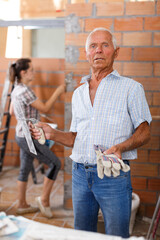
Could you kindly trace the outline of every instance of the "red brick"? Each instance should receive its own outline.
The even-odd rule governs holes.
[[[144,204],[140,202],[140,205],[137,212],[137,215],[141,217],[141,218],[145,216],[145,205]]]
[[[116,60],[121,61],[130,61],[132,56],[132,50],[133,49],[129,48],[120,47],[119,54],[117,58],[116,59]]]
[[[14,154],[9,155],[5,154],[4,161],[4,166],[19,166],[19,162],[20,162],[19,158],[19,154],[18,156],[16,155],[12,155]]]
[[[65,70],[65,59],[59,59],[60,69],[58,70],[63,71]]]
[[[146,203],[153,204],[156,202],[156,192],[142,191],[137,191],[136,189],[136,193],[138,194],[140,198],[140,202]]]
[[[158,46],[160,46],[160,32],[155,32],[154,35],[153,45]]]
[[[122,75],[122,63],[120,62],[114,62],[113,67],[115,69],[119,72],[120,75]]]
[[[65,78],[65,74],[63,73],[50,73],[48,77],[48,85],[51,86],[49,85],[54,86],[59,86],[59,85],[64,83]]]
[[[145,190],[147,185],[147,179],[146,178],[136,177],[132,177],[131,180],[133,189],[138,190]]]
[[[9,128],[8,139],[13,140],[15,139],[15,128]]]
[[[90,3],[86,4],[84,3],[80,3],[78,4],[66,4],[66,16],[74,13],[76,16],[83,17],[83,16],[88,17],[92,15],[92,4]]]
[[[147,162],[148,160],[148,150],[146,150],[139,148],[138,151],[138,158],[137,162]]]
[[[134,50],[134,54],[133,59],[136,61],[160,61],[160,49],[158,48],[135,48]]]
[[[156,121],[153,121],[151,124],[151,133],[156,136],[156,135],[159,136],[160,134],[160,122]]]
[[[155,105],[160,106],[160,92],[156,92],[158,93],[154,92],[153,95],[153,105]]]
[[[85,3],[85,0],[71,0],[71,4],[80,3]]]
[[[79,60],[86,60],[86,56],[85,47],[81,47],[79,48],[79,52],[80,56],[79,54]]]
[[[155,120],[157,116],[160,120],[160,108],[158,107],[150,107],[150,111],[153,119]]]
[[[43,69],[43,73],[45,71],[58,71],[62,69],[60,69],[61,67],[61,61],[60,59],[56,59],[50,58],[51,59],[43,58],[34,58],[32,59],[34,70],[37,71],[42,71]]]
[[[101,2],[105,3],[106,2],[124,2],[124,0],[101,0]],[[89,2],[96,3],[100,2],[100,0],[89,0]]]
[[[158,136],[151,136],[151,138],[149,142],[142,147],[143,149],[147,149],[158,150],[160,146],[160,137]]]
[[[118,32],[120,33],[117,32],[115,32],[113,33],[115,38],[116,38],[117,44],[118,45],[122,45],[122,33]]]
[[[89,19],[85,19],[85,31],[91,31],[95,28],[100,27],[104,27],[108,29],[110,29],[112,24],[113,24],[113,20],[111,18],[107,19],[106,17],[106,19],[102,18],[101,19],[93,18],[87,18]]]
[[[64,130],[64,115],[63,117],[61,116],[54,116],[53,121],[55,123],[58,125],[58,129],[63,130]]]
[[[129,33],[123,33],[123,45],[126,46],[148,46],[152,45],[152,33],[146,32],[136,32],[132,33],[133,32]]]
[[[160,30],[160,17],[146,17],[145,20],[144,26],[144,30]]]
[[[54,111],[54,114],[57,115],[64,115],[64,103],[59,102],[55,102],[53,107]]]
[[[128,76],[151,76],[152,74],[152,64],[150,63],[146,63],[130,62],[124,62],[123,67],[123,75]]]
[[[155,211],[155,207],[156,203],[155,205],[147,205],[146,207],[145,216],[149,218],[152,218],[153,217],[154,209]]]
[[[157,3],[157,14],[160,14],[160,1],[158,0]]]
[[[155,3],[153,2],[126,2],[126,15],[151,15],[155,14]]]
[[[119,18],[115,19],[114,28],[115,31],[139,31],[143,30],[143,18],[141,17],[132,17],[130,18]]]
[[[160,191],[160,179],[156,179],[158,178],[154,179],[148,179],[148,189],[151,190]]]
[[[149,158],[149,162],[155,163],[159,164],[160,162],[160,151],[156,150],[151,150],[150,153]]]
[[[97,16],[122,16],[124,12],[124,3],[120,2],[109,2],[105,3],[96,3],[97,11]]]
[[[14,115],[11,116],[10,127],[16,126],[17,122],[17,121]]]
[[[8,152],[12,151],[12,143],[8,141],[7,140],[6,149],[7,153]]]
[[[18,153],[20,149],[17,143],[15,142],[12,143],[13,152],[17,152]]]
[[[153,101],[153,93],[151,92],[145,92],[146,98],[149,106],[152,105]]]
[[[146,77],[147,78],[134,77],[134,79],[142,84],[145,90],[154,91],[159,91],[160,82],[160,78],[148,77],[150,78]]]
[[[35,72],[34,79],[31,85],[35,85],[42,86],[47,85],[47,73],[45,73],[39,72],[41,73]]]
[[[0,86],[2,84],[3,85],[5,81],[6,77],[6,71],[2,72],[0,72]],[[1,92],[2,92],[2,91],[1,90]],[[1,93],[0,92],[0,94],[1,94]]]
[[[80,33],[78,34],[73,33],[69,34],[66,34],[65,43],[67,45],[82,46],[84,46],[88,35],[88,33]]]
[[[137,176],[152,177],[157,177],[158,175],[158,167],[154,165],[150,164],[143,164],[139,163],[141,164],[133,163],[132,161],[131,170],[131,175],[133,176]]]
[[[8,67],[9,67],[9,63],[11,63],[17,60],[18,59],[13,58],[12,60],[12,58],[8,58],[0,57],[0,70],[3,71],[7,71]]]
[[[156,76],[160,76],[160,63],[159,62],[155,62],[154,64],[153,62],[153,68],[155,77]]]

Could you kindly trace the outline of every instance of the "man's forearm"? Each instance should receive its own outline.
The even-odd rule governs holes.
[[[76,135],[76,133],[70,132],[64,132],[59,130],[53,129],[51,134],[50,139],[61,144],[69,147],[73,147]]]
[[[143,122],[143,123],[139,125],[139,126],[136,130],[135,132],[130,138],[123,142],[119,144],[116,145],[120,148],[121,153],[127,151],[131,150],[136,149],[147,143],[150,139],[150,128],[148,123],[147,122]]]

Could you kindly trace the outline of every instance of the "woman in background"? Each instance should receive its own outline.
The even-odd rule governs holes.
[[[21,124],[22,120],[19,117],[19,113],[17,113],[16,102],[16,98],[20,101],[25,119],[34,118],[38,120],[41,118],[39,112],[45,113],[49,111],[58,97],[65,91],[65,84],[60,85],[51,96],[48,101],[44,103],[37,98],[35,94],[28,85],[33,81],[34,75],[33,68],[31,59],[25,58],[20,58],[16,62],[10,66],[10,81],[14,84],[14,88],[11,94],[11,106],[10,111],[11,115],[14,111],[17,121],[16,130],[16,141],[20,148],[20,170],[18,178],[18,207],[16,213],[21,214],[29,213],[38,211],[39,208],[44,217],[50,218],[52,217],[52,213],[49,202],[50,198],[50,195],[54,181],[55,181],[61,166],[61,162],[55,155],[45,144],[41,145],[37,140],[33,140],[37,155],[30,152],[30,151],[23,133]],[[38,208],[29,205],[26,200],[26,194],[28,177],[33,165],[34,158],[36,158],[40,161],[48,165],[48,169],[44,178],[43,189],[41,196],[40,196],[35,199],[38,206]]]

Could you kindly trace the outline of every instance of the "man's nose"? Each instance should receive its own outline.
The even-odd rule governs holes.
[[[96,51],[97,52],[102,52],[102,46],[97,46]]]

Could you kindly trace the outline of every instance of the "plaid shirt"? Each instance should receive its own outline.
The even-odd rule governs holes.
[[[13,103],[14,112],[17,120],[16,131],[16,135],[19,137],[24,137],[24,135],[22,131],[21,122],[18,118],[16,111],[15,105],[14,103],[15,99],[17,99],[18,98],[21,103],[21,104],[25,118],[27,119],[30,118],[34,118],[38,120],[40,119],[40,115],[37,109],[33,108],[30,104],[36,100],[37,98],[34,93],[29,87],[24,84],[20,83],[15,86],[11,94],[11,99]]]
[[[120,76],[116,70],[105,77],[100,83],[97,89],[93,106],[91,104],[89,92],[89,82],[90,76],[85,76],[81,82],[86,82],[76,89],[73,94],[72,101],[72,119],[70,131],[77,132],[77,134],[71,156],[69,157],[76,162],[85,163],[96,164],[96,155],[94,149],[94,145],[103,145],[107,149],[130,138],[133,134],[135,130],[142,122],[146,121],[150,123],[152,119],[146,99],[143,87],[141,84],[129,78]],[[133,159],[137,158],[137,149],[122,153],[122,159]]]

